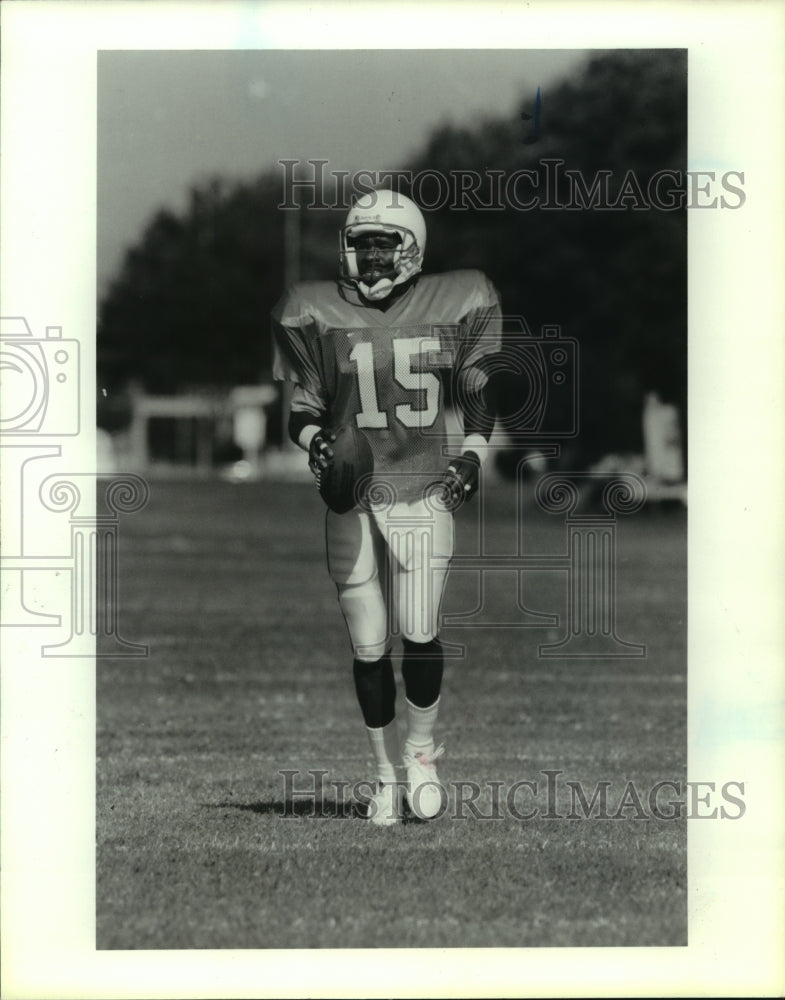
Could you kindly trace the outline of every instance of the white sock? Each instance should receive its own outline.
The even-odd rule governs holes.
[[[369,737],[376,767],[378,780],[385,784],[395,783],[398,779],[396,768],[400,765],[401,753],[397,723],[394,718],[390,723],[383,727],[377,728],[366,727]]]
[[[434,704],[426,708],[422,708],[414,705],[406,698],[408,725],[408,730],[405,749],[412,753],[418,751],[428,753],[432,753],[434,749],[433,733],[437,719],[440,699],[438,697]]]

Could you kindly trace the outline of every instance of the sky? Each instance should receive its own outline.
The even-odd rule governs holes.
[[[98,288],[100,296],[122,262],[123,251],[139,239],[148,220],[159,207],[182,209],[189,186],[214,174],[249,179],[284,158],[325,158],[338,169],[397,170],[422,147],[432,129],[441,124],[470,125],[485,117],[515,116],[526,93],[533,99],[540,85],[546,110],[548,89],[588,58],[583,50],[269,50],[101,51],[98,56]]]

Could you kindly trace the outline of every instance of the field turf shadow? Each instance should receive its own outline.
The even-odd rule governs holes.
[[[229,809],[252,812],[264,816],[277,816],[281,818],[340,819],[358,819],[365,820],[367,816],[367,804],[355,801],[347,802],[325,799],[320,803],[287,798],[286,800],[274,800],[245,803],[235,802],[201,803],[203,809]],[[427,822],[415,816],[407,808],[401,820],[404,825],[413,824],[418,825]]]

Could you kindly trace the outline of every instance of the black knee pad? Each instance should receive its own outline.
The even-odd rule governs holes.
[[[395,716],[395,706],[396,690],[392,663],[388,653],[375,662],[367,662],[355,659],[353,665],[353,672],[356,692],[366,725],[372,728],[380,728],[391,722]]]
[[[426,708],[434,704],[439,697],[443,674],[443,651],[439,638],[435,638],[426,643],[417,643],[403,638],[404,653],[402,667],[402,672],[408,700],[417,707]]]

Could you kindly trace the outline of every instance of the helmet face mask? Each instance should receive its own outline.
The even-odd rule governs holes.
[[[354,265],[360,278],[371,287],[383,277],[393,281],[398,273],[397,266],[400,260],[401,250],[404,240],[404,234],[394,231],[383,230],[376,232],[364,232],[359,235],[347,234],[346,239],[349,253],[354,252]]]
[[[359,290],[365,298],[374,301],[387,297],[393,288],[408,281],[421,270],[425,244],[425,223],[419,208],[409,199],[395,192],[377,191],[363,197],[350,211],[339,238],[340,279],[342,283]]]

